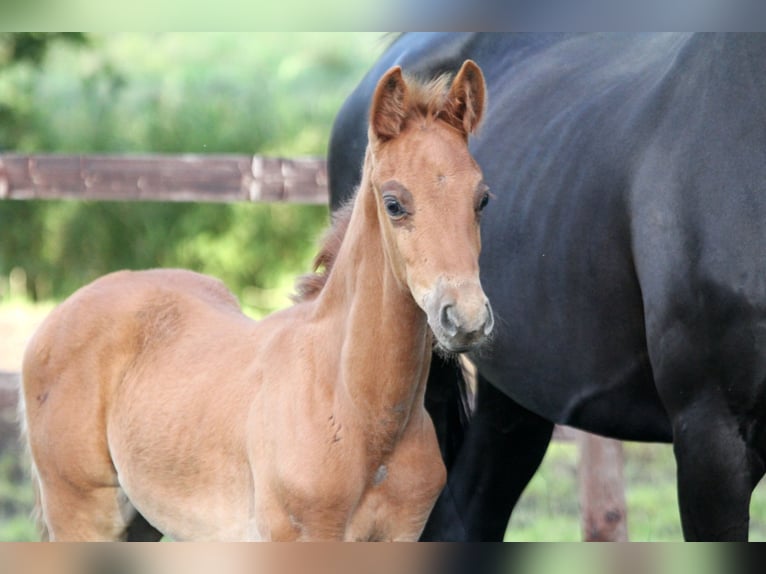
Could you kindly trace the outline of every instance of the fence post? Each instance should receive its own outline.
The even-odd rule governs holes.
[[[622,442],[582,432],[578,436],[579,459],[578,466],[582,536],[584,541],[628,541],[626,502],[625,497],[623,475],[624,460]]]

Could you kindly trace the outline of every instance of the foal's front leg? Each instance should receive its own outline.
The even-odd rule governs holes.
[[[367,539],[375,540],[404,541],[418,541],[431,511],[446,481],[446,469],[442,459],[432,421],[424,409],[420,413],[416,413],[398,445],[387,461],[378,468],[370,489],[370,500],[367,507],[374,512],[375,525]]]
[[[342,541],[346,539],[347,527],[350,511],[353,505],[348,496],[340,496],[338,492],[328,492],[326,488],[320,489],[305,490],[305,495],[300,495],[293,485],[282,482],[278,492],[272,489],[256,493],[256,517],[250,538],[256,540],[278,542],[313,541]],[[305,472],[320,476],[319,472],[307,467]],[[347,484],[341,478],[336,481],[339,487],[343,487]]]

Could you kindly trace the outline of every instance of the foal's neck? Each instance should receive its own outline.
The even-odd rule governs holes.
[[[363,178],[345,237],[327,282],[316,303],[320,313],[331,309],[342,316],[343,339],[340,354],[339,387],[336,391],[336,403],[345,401],[357,418],[375,438],[373,449],[385,451],[392,447],[415,409],[422,408],[426,380],[430,364],[432,337],[425,314],[416,304],[407,286],[398,281],[385,252],[374,192],[367,178]]]

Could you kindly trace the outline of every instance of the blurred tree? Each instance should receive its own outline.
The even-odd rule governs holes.
[[[66,43],[79,46],[85,46],[89,44],[88,36],[82,33],[0,33],[0,149],[12,149],[14,141],[29,119],[28,101],[18,85],[8,80],[8,76],[19,72],[22,67],[39,67],[52,46],[58,43]]]
[[[27,62],[40,65],[51,44],[60,41],[65,41],[74,44],[84,45],[88,43],[88,36],[83,33],[47,33],[32,32],[28,33],[0,33],[0,67],[4,67],[14,63]]]
[[[39,69],[52,46],[61,43],[84,47],[89,44],[88,36],[82,33],[5,33],[0,33],[0,151],[15,148],[15,143],[23,131],[29,128],[31,117],[30,103],[19,82],[14,80],[32,68]],[[2,265],[9,260],[9,254],[38,253],[43,252],[44,238],[43,232],[46,215],[45,206],[33,203],[0,205],[0,272],[9,273],[8,265]],[[36,277],[42,270],[41,261],[30,257],[26,271]]]

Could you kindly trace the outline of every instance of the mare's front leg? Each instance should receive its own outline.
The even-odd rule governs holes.
[[[748,539],[750,501],[753,490],[766,471],[766,423],[764,419],[766,390],[766,359],[751,336],[757,330],[749,323],[733,322],[732,317],[750,317],[749,312],[737,314],[731,308],[712,305],[702,311],[696,308],[679,319],[674,315],[653,314],[665,320],[650,323],[649,348],[658,391],[672,424],[674,452],[676,457],[679,507],[685,540],[695,541],[744,541]],[[716,325],[688,321],[688,317],[716,317]],[[714,296],[708,293],[708,299],[715,301]]]
[[[422,536],[423,540],[473,541],[502,541],[506,530],[511,512],[521,494],[541,463],[551,438],[553,424],[519,405],[479,375],[477,382],[477,404],[462,444],[453,464],[448,469],[448,481],[429,519]]]

